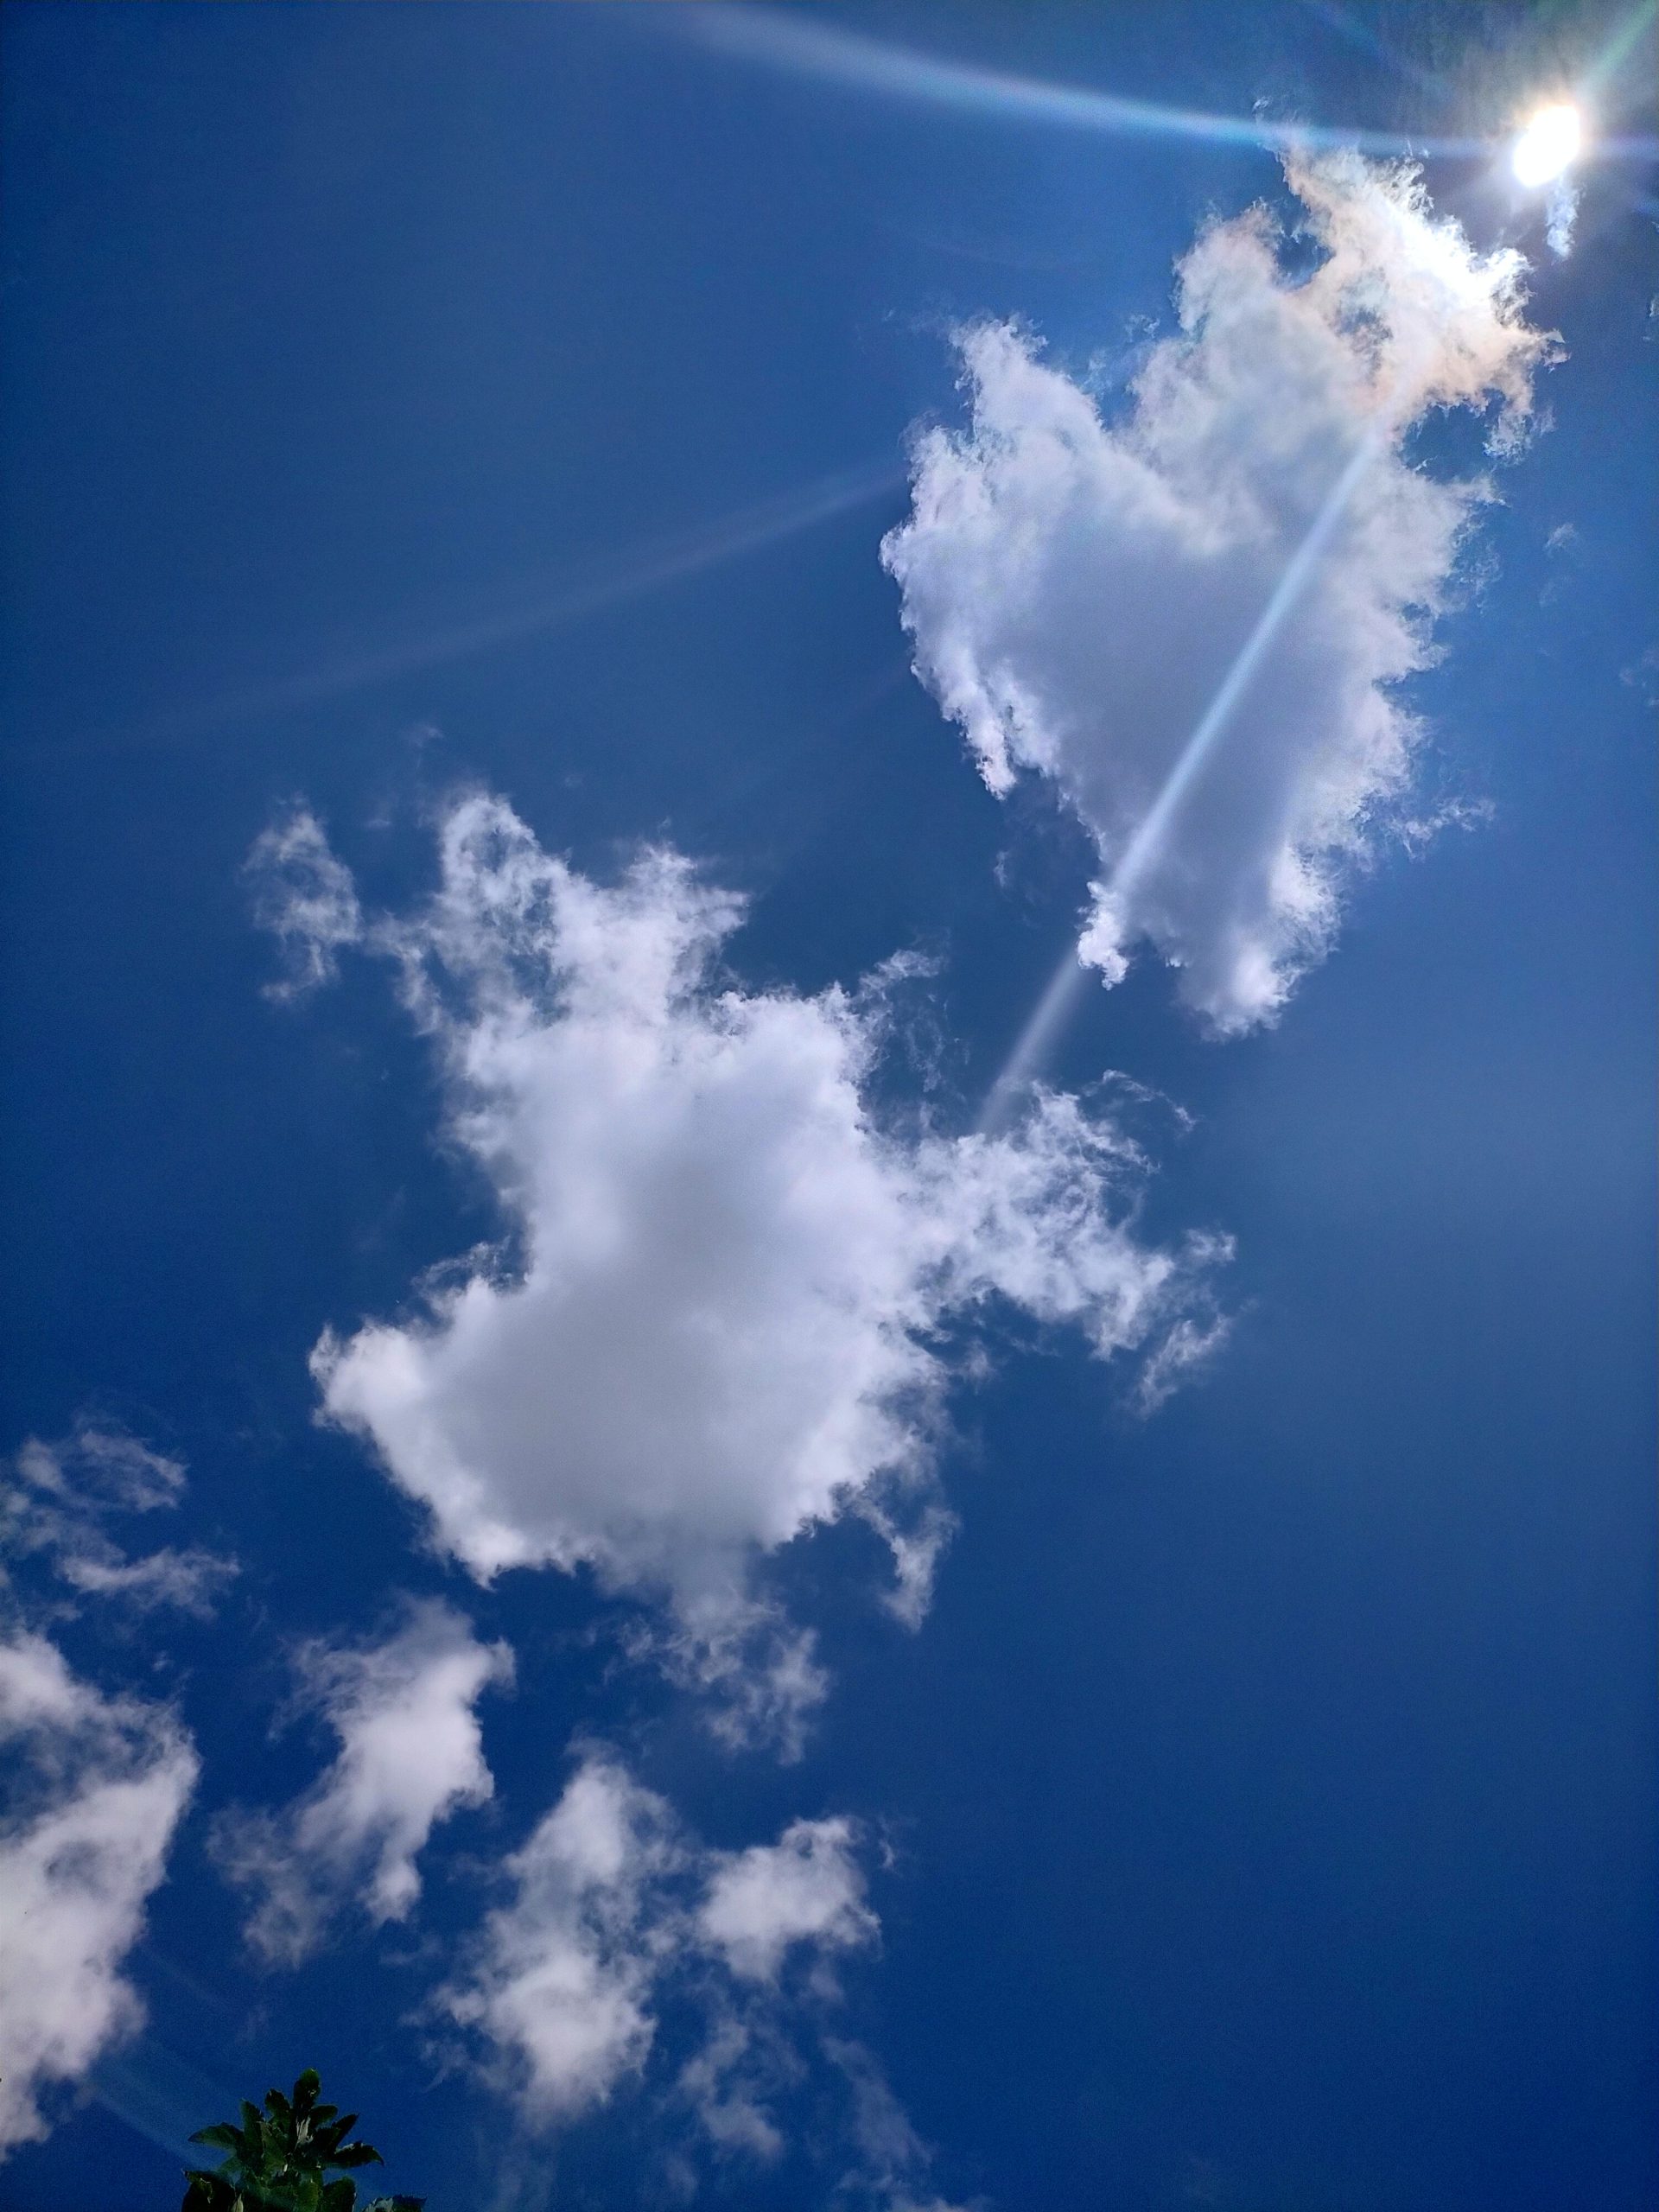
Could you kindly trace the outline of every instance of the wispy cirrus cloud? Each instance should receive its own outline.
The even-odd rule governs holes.
[[[251,892],[257,920],[276,938],[285,972],[280,979],[266,986],[267,996],[290,1001],[335,977],[340,950],[360,941],[364,926],[353,878],[332,851],[323,825],[308,806],[296,802],[268,826],[256,840],[245,862],[244,874]]]
[[[1210,226],[1179,267],[1179,334],[1151,349],[1118,421],[1013,325],[982,323],[959,335],[971,417],[964,432],[929,429],[915,442],[912,515],[885,541],[922,678],[963,732],[989,789],[1001,795],[1025,772],[1047,776],[1095,841],[1101,866],[1078,954],[1111,982],[1142,940],[1178,970],[1179,995],[1218,1033],[1274,1020],[1300,974],[1331,946],[1347,879],[1408,812],[1426,731],[1398,687],[1432,664],[1465,539],[1488,484],[1435,474],[1412,444],[1425,423],[1458,410],[1488,416],[1494,448],[1513,450],[1528,422],[1533,375],[1553,346],[1524,320],[1518,256],[1477,253],[1455,224],[1435,218],[1414,173],[1346,155],[1287,165],[1317,264],[1304,274],[1264,209]],[[1057,1002],[1076,990],[1071,973],[1056,977]]]
[[[187,1485],[184,1462],[156,1452],[118,1426],[82,1419],[67,1436],[50,1441],[29,1437],[10,1464],[12,1478],[0,1507],[0,1553],[41,1559],[59,1581],[79,1594],[142,1610],[167,1607],[205,1618],[239,1570],[235,1560],[199,1546],[168,1548],[136,1554],[113,1534],[112,1524],[180,1504]]]

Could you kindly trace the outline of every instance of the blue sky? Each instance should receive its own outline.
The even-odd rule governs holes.
[[[445,2206],[1299,2212],[1636,2212],[1659,2199],[1652,1215],[1656,412],[1653,10],[1295,5],[1240,8],[13,8],[4,17],[5,1425],[3,2193],[18,2212],[171,2204],[188,2130],[314,2063],[388,2155],[387,2183]],[[1590,133],[1568,187],[1521,188],[1510,148],[1528,112],[1571,96]]]

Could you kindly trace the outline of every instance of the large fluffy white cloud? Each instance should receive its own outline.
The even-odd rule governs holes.
[[[251,1942],[273,1961],[295,1964],[316,1946],[330,1917],[353,1891],[377,1923],[405,1918],[421,1891],[416,1861],[437,1822],[463,1807],[480,1805],[493,1793],[474,1706],[486,1687],[512,1679],[512,1658],[505,1646],[480,1644],[466,1620],[439,1602],[411,1605],[406,1624],[383,1642],[357,1648],[309,1644],[297,1655],[302,1698],[322,1712],[340,1745],[336,1759],[300,1801],[276,1815],[238,1812],[220,1819],[214,1849],[223,1871],[257,1897],[247,1930]]]
[[[900,1608],[918,1614],[943,1523],[925,1487],[950,1368],[941,1332],[997,1299],[1080,1331],[1098,1355],[1160,1344],[1197,1299],[1215,1243],[1153,1248],[1135,1227],[1146,1163],[1114,1125],[1067,1096],[1046,1096],[1006,1135],[948,1135],[878,1111],[874,1077],[891,1017],[892,972],[857,992],[745,992],[717,964],[741,906],[671,851],[647,852],[614,887],[596,885],[548,854],[505,804],[478,794],[455,803],[442,823],[442,885],[428,907],[375,935],[400,961],[409,1001],[440,1045],[452,1090],[454,1130],[499,1188],[511,1233],[429,1293],[424,1313],[324,1338],[314,1358],[327,1417],[368,1440],[396,1481],[429,1508],[437,1539],[482,1578],[518,1564],[591,1565],[609,1586],[668,1594],[680,1648],[773,1725],[815,1692],[817,1674],[799,1639],[766,1636],[746,1580],[752,1559],[852,1507],[866,1512],[894,1543]]]
[[[1466,528],[1487,487],[1437,478],[1413,450],[1412,434],[1440,410],[1493,410],[1493,445],[1514,443],[1529,412],[1531,374],[1551,343],[1523,321],[1517,256],[1476,253],[1454,223],[1436,219],[1414,174],[1346,155],[1289,167],[1318,262],[1304,274],[1262,209],[1207,228],[1179,268],[1179,334],[1151,349],[1116,421],[1013,325],[981,324],[959,337],[972,418],[962,435],[935,428],[916,440],[913,513],[884,543],[923,679],[963,730],[989,788],[1003,794],[1023,770],[1050,776],[1097,845],[1102,871],[1079,951],[1111,982],[1143,938],[1180,972],[1181,995],[1219,1033],[1273,1018],[1299,974],[1329,946],[1345,874],[1394,823],[1421,828],[1409,793],[1422,730],[1395,687],[1429,664]]]
[[[48,2132],[41,2093],[81,2079],[103,2050],[142,2024],[143,2005],[122,1965],[143,1931],[146,1903],[162,1879],[172,1838],[197,1779],[196,1755],[169,1710],[150,1700],[105,1694],[73,1673],[57,1647],[39,1635],[20,1629],[0,1643],[0,1752],[7,1769],[9,1811],[0,1828],[0,2153]]]

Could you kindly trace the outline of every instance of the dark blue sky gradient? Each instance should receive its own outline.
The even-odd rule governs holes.
[[[1562,330],[1552,420],[1482,527],[1483,574],[1414,691],[1438,732],[1435,777],[1491,814],[1357,891],[1339,947],[1271,1035],[1207,1045],[1175,1008],[1167,976],[1095,995],[1064,1042],[1058,1073],[1085,1082],[1107,1065],[1165,1090],[1198,1117],[1151,1123],[1158,1225],[1237,1237],[1235,1338],[1206,1377],[1146,1424],[1074,1344],[1013,1346],[963,1399],[945,1478],[962,1530],[915,1637],[890,1623],[847,1569],[868,1539],[836,1529],[788,1567],[838,1685],[803,1764],[728,1758],[594,1625],[618,1614],[582,1580],[510,1575],[488,1593],[421,1548],[420,1530],[358,1448],[313,1425],[306,1356],[322,1326],[397,1310],[423,1268],[467,1248],[493,1220],[489,1191],[436,1143],[439,1098],[382,976],[349,966],[340,988],[297,1012],[260,995],[271,956],[250,924],[238,868],[274,805],[298,791],[378,902],[424,881],[423,807],[459,779],[506,795],[550,846],[607,871],[632,839],[666,833],[755,896],[732,957],[753,981],[847,982],[902,944],[938,953],[947,1079],[966,1122],[1072,927],[1086,857],[1039,792],[998,808],[906,673],[878,536],[903,512],[902,438],[915,416],[954,406],[945,328],[978,311],[1020,314],[1067,360],[1119,377],[1197,223],[1282,191],[1265,155],[963,119],[817,86],[701,51],[656,9],[14,6],[1,18],[5,1449],[85,1407],[124,1419],[192,1470],[188,1537],[231,1546],[246,1572],[218,1623],[114,1640],[84,1619],[65,1647],[99,1676],[175,1689],[205,1760],[201,1789],[133,1961],[152,2018],[98,2097],[9,2164],[12,2212],[136,2212],[172,2203],[178,2160],[162,2146],[315,2063],[435,2212],[532,2199],[497,2195],[503,2121],[410,2023],[455,1939],[480,1911],[489,1865],[552,1801],[574,1730],[620,1742],[711,1841],[757,1840],[786,1819],[845,1808],[885,1827],[882,1954],[849,1975],[849,2019],[937,2150],[938,2188],[1006,2212],[1648,2212],[1659,2202],[1653,1377],[1655,230],[1630,171],[1588,178],[1580,247],[1536,274],[1535,318]],[[276,1803],[310,1778],[327,1743],[310,1723],[270,1736],[296,1637],[358,1632],[399,1592],[442,1591],[518,1655],[519,1687],[486,1702],[497,1799],[439,1832],[419,1923],[387,1938],[349,1929],[295,1977],[259,1973],[239,1949],[235,1904],[203,1853],[212,1813],[234,1800]],[[1524,41],[1495,14],[1468,9],[900,8],[842,18],[944,52],[1234,115],[1262,99],[1345,123],[1403,130],[1525,80]],[[619,573],[836,472],[891,467],[864,504],[662,588],[443,662],[430,641],[504,610],[556,605],[595,569]],[[649,2105],[626,2100],[560,2149],[556,2202],[597,2209],[653,2202]],[[700,2202],[772,2212],[826,2201],[838,2169],[807,2088],[784,2165],[715,2171]],[[1437,201],[1491,244],[1509,203],[1469,166],[1429,172]],[[1437,101],[1369,36],[1452,87]]]

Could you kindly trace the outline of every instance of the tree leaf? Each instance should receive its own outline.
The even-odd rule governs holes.
[[[346,2140],[358,2117],[321,2101],[321,2081],[315,2069],[306,2069],[295,2081],[292,2100],[275,2088],[266,2093],[264,2113],[245,2099],[241,2105],[242,2126],[217,2122],[190,2139],[229,2152],[219,2171],[187,2170],[184,2212],[357,2212],[356,2183],[345,2177],[330,2179],[333,2171],[383,2163],[380,2153],[367,2142]],[[424,2200],[398,2196],[379,2200],[380,2212],[422,2212]]]
[[[185,2177],[188,2183],[181,2212],[228,2212],[232,2201],[232,2192],[229,2183],[219,2175],[201,2170],[188,2170]]]

